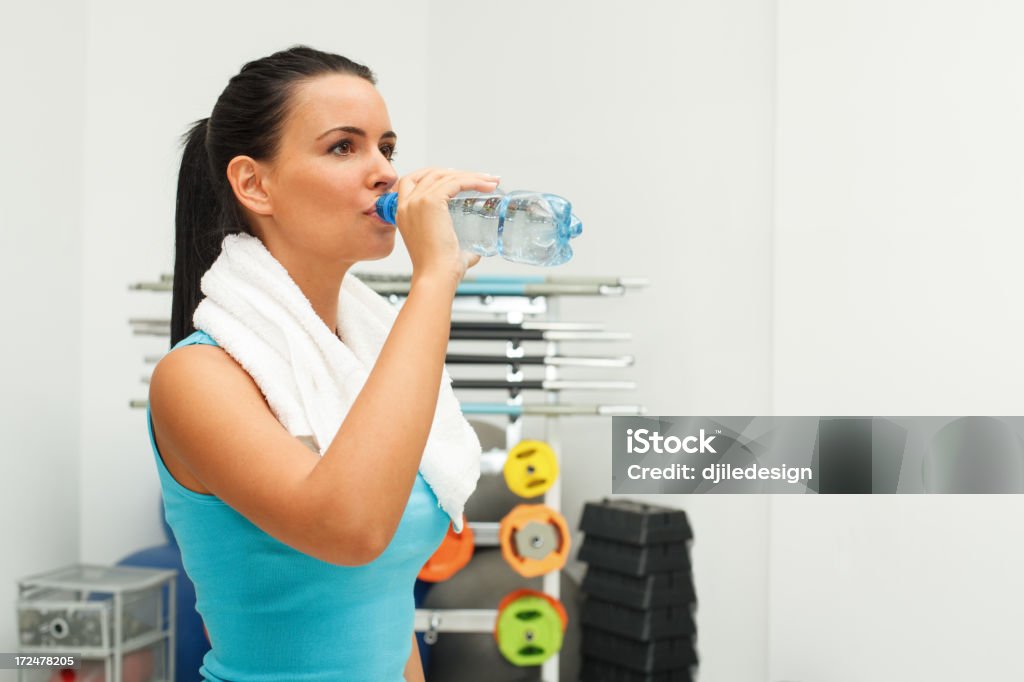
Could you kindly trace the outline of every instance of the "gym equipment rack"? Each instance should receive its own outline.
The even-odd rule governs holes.
[[[558,376],[561,367],[620,368],[632,365],[633,356],[579,357],[562,355],[560,344],[566,341],[626,341],[632,337],[628,333],[605,332],[601,325],[558,321],[560,296],[621,296],[629,289],[647,286],[646,280],[617,278],[480,277],[462,282],[453,303],[453,321],[457,316],[486,314],[490,319],[486,322],[452,321],[462,328],[451,340],[506,340],[504,358],[487,354],[449,353],[446,364],[506,365],[506,376],[504,382],[488,382],[486,387],[509,390],[507,402],[461,402],[464,414],[507,416],[505,431],[506,453],[522,441],[523,417],[543,417],[544,440],[561,460],[560,418],[568,416],[642,415],[646,410],[640,405],[567,404],[560,402],[560,390],[587,388],[606,390],[634,389],[633,382],[596,381],[592,382],[564,381]],[[497,609],[417,609],[414,626],[429,645],[435,643],[439,633],[470,633],[493,632],[498,615]],[[400,306],[409,287],[407,276],[360,275],[364,282]],[[474,545],[489,546],[498,545],[498,523],[477,523],[467,519],[475,534]],[[561,509],[561,475],[542,496],[543,504],[560,513]],[[555,654],[541,665],[541,681],[559,682],[559,654]],[[555,599],[560,599],[560,570],[544,574],[542,591]],[[481,473],[499,472],[504,453],[489,451],[482,454]],[[544,377],[541,382],[524,379],[523,365],[544,366]],[[528,341],[544,343],[544,353],[527,355],[523,343]],[[523,402],[523,390],[542,391],[543,402]],[[452,384],[460,391],[478,387],[465,380]],[[529,320],[526,316],[545,316],[544,320]]]

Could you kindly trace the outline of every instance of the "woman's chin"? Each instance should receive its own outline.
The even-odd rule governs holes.
[[[376,255],[370,255],[360,259],[359,260],[363,262],[375,261],[382,260],[386,258],[390,255],[390,252]]]
[[[368,249],[368,253],[360,260],[380,260],[386,258],[394,251],[395,245],[395,230],[391,230],[390,232],[379,235],[380,239],[373,239],[374,249]]]

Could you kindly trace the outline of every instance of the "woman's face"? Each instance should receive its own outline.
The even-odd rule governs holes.
[[[276,229],[271,239],[291,252],[298,251],[338,264],[383,258],[393,251],[396,229],[377,218],[373,210],[377,197],[391,189],[398,179],[390,160],[397,141],[383,100],[373,84],[357,76],[332,74],[316,77],[295,87],[290,100],[290,109],[284,121],[277,156],[267,166],[263,186],[269,197]]]

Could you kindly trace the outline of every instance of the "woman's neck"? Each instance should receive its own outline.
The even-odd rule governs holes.
[[[338,314],[340,290],[343,278],[352,264],[321,261],[309,257],[309,254],[295,254],[283,245],[275,244],[272,239],[269,243],[261,237],[270,254],[284,267],[288,274],[309,301],[314,311],[332,333],[337,333],[339,325]]]

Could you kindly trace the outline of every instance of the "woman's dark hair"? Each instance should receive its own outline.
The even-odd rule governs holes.
[[[375,76],[369,68],[339,55],[323,52],[304,46],[296,46],[246,64],[230,81],[219,97],[209,118],[196,121],[183,137],[184,150],[178,178],[175,221],[176,230],[171,329],[171,347],[194,332],[192,317],[201,299],[200,280],[219,255],[224,236],[241,232],[252,233],[226,176],[227,165],[235,156],[246,155],[258,160],[271,160],[275,155],[292,93],[298,84],[316,76],[330,74],[354,75],[375,84]]]

